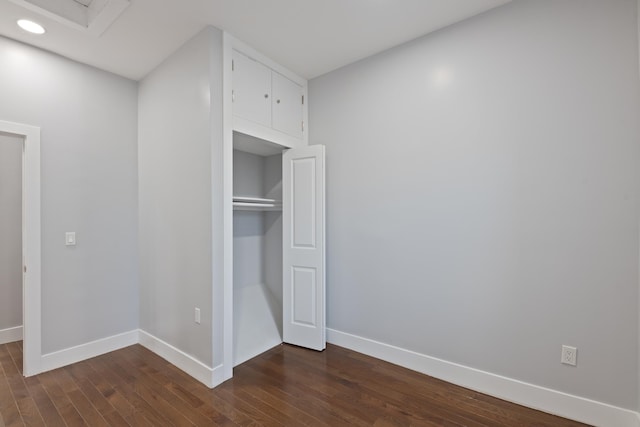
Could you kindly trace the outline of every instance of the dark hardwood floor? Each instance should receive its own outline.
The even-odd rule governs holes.
[[[151,352],[137,345],[30,378],[21,377],[22,345],[18,342],[0,346],[0,426],[213,426],[278,426],[338,426],[347,425],[370,426],[576,426],[584,425],[516,405],[459,387],[332,345],[321,353],[285,345],[279,346],[236,368],[234,378],[215,389],[210,390]]]

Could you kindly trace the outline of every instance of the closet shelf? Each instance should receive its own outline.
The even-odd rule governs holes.
[[[233,206],[233,210],[257,211],[282,211],[282,205],[270,204],[249,203],[235,202],[234,201]]]
[[[261,198],[251,197],[239,197],[233,196],[233,210],[260,211],[282,211],[282,202],[278,200],[272,199]]]

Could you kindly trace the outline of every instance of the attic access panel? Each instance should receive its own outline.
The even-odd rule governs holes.
[[[107,29],[120,15],[130,4],[130,0],[9,0],[16,4],[44,16],[66,25],[97,37],[104,33]]]

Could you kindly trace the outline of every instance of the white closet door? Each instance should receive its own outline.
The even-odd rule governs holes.
[[[271,127],[271,70],[264,65],[234,50],[233,53],[233,114],[240,117],[247,119],[265,126]]]
[[[316,350],[323,350],[326,345],[325,294],[325,148],[322,144],[287,150],[283,156],[283,335],[284,342]]]

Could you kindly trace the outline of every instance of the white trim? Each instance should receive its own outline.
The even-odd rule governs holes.
[[[0,330],[0,345],[9,343],[19,341],[23,339],[23,326],[19,326],[10,328]]]
[[[41,362],[41,372],[45,372],[85,360],[94,357],[136,344],[139,340],[138,335],[138,330],[131,331],[97,340],[69,348],[43,355]]]
[[[327,328],[328,342],[343,347],[458,385],[535,409],[567,418],[597,426],[618,427],[640,427],[640,415],[636,412],[516,380],[443,360],[347,333]]]
[[[212,389],[226,380],[222,364],[212,368],[164,341],[140,329],[130,331],[43,355],[39,360],[40,373],[56,369],[95,357],[133,345],[139,344],[166,360],[189,375]],[[16,337],[23,332],[21,326],[0,331],[0,345],[5,337]],[[17,341],[21,338],[17,338],[7,342]]]
[[[223,322],[223,364],[224,380],[230,379],[233,375],[233,205],[233,129],[232,82],[232,47],[234,39],[224,31],[223,36],[223,163],[223,202],[221,207],[213,206],[213,209],[223,209],[223,257],[222,261],[223,273],[223,308],[222,313],[214,313],[213,322]],[[213,351],[220,351],[220,349],[213,349]],[[214,259],[213,266],[217,264]],[[218,231],[214,229],[214,235]]]
[[[640,0],[638,0],[636,7],[636,14],[637,36],[638,62],[638,77],[640,80]],[[640,339],[638,342],[638,359],[637,361],[639,367],[640,365]],[[636,377],[637,383],[637,389],[640,394],[640,374]],[[636,313],[637,315],[638,325],[636,325],[640,327],[640,313]],[[638,409],[640,409],[640,395],[638,395],[637,398]],[[638,268],[638,273],[640,273],[640,259],[639,257]],[[638,298],[639,308],[640,306],[640,293]],[[638,425],[640,425],[640,413],[638,416],[639,420]],[[639,232],[638,238],[640,238],[640,234]],[[638,284],[640,287],[640,282]]]
[[[40,128],[38,127],[0,120],[0,132],[12,134],[24,137],[23,154],[23,257],[27,271],[23,275],[23,333],[24,337],[23,350],[23,371],[25,376],[30,376],[41,372],[41,240],[40,153]]]
[[[188,374],[208,387],[212,388],[222,383],[225,379],[223,365],[219,365],[214,368],[208,366],[198,360],[166,342],[142,330],[139,330],[139,343],[146,348]]]

